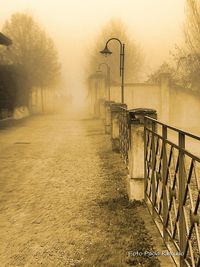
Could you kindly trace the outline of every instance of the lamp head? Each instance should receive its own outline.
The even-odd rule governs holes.
[[[100,53],[106,56],[110,55],[113,53],[108,49],[107,44],[104,49],[100,51]]]

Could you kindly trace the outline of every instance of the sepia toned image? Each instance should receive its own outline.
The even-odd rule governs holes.
[[[1,11],[0,16],[0,267],[145,267],[200,267],[200,0],[13,0],[0,0]]]

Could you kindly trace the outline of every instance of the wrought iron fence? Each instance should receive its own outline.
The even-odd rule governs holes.
[[[177,265],[195,267],[200,266],[200,228],[199,223],[200,209],[199,205],[200,201],[200,157],[186,149],[186,138],[199,143],[200,137],[196,136],[192,134],[167,125],[149,117],[145,117],[144,126],[144,154],[145,168],[144,172],[145,178],[145,200],[153,217],[168,248]],[[169,132],[173,132],[177,137],[177,143],[167,137]]]
[[[129,140],[129,112],[126,108],[122,107],[120,108],[119,119],[119,138],[120,152],[126,164],[128,164],[128,158]]]

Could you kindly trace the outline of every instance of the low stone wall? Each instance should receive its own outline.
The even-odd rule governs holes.
[[[29,109],[25,106],[19,106],[21,107],[16,107],[13,112],[10,111],[6,109],[4,109],[0,111],[0,120],[5,120],[12,119],[16,120],[28,117],[29,115],[30,117],[30,114]]]
[[[105,127],[106,133],[109,133],[111,135],[112,149],[115,152],[120,152],[124,160],[127,165],[129,172],[127,179],[127,190],[130,200],[142,200],[144,197],[144,116],[152,117],[155,119],[157,118],[157,114],[155,110],[146,108],[145,110],[141,108],[132,110],[127,110],[127,105],[120,103],[108,103],[105,106],[105,115],[107,119],[105,121]]]
[[[26,117],[30,116],[30,114],[29,109],[25,106],[21,106],[16,108],[15,109],[13,113],[13,118],[17,120],[18,119],[26,118]]]

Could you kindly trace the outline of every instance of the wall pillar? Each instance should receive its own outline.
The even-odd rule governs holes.
[[[111,105],[111,135],[112,147],[113,151],[119,152],[120,150],[119,130],[120,124],[120,120],[119,122],[120,117],[121,107],[126,108],[127,108],[127,105],[125,104],[119,103],[115,103]]]
[[[144,199],[144,117],[147,116],[157,118],[156,111],[151,109],[134,109],[129,111],[130,122],[129,123],[130,139],[128,155],[129,163],[128,165],[129,173],[127,177],[127,187],[128,195],[130,200],[140,200]]]
[[[111,104],[115,103],[113,102],[115,101],[105,101],[104,106],[105,104],[105,133],[107,134],[111,134]]]
[[[99,99],[99,103],[100,113],[100,118],[104,120],[105,118],[105,99]]]

